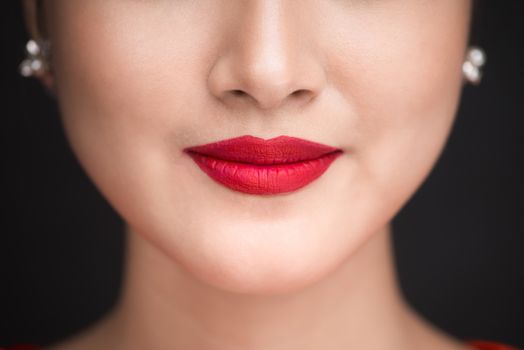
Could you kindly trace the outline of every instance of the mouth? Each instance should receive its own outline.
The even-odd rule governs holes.
[[[267,140],[253,136],[248,135],[239,137],[187,148],[184,150],[205,174],[218,183],[232,190],[254,195],[270,195],[296,191],[319,178],[342,152],[340,149],[294,137],[282,136]]]

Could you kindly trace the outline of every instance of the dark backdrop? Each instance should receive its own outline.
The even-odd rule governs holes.
[[[447,146],[434,171],[420,190],[395,219],[395,249],[402,288],[408,299],[422,314],[447,331],[461,338],[485,338],[512,343],[524,347],[524,299],[523,174],[521,169],[523,145],[522,135],[524,66],[522,19],[524,1],[517,0],[486,2],[473,36],[474,43],[482,45],[489,55],[483,84],[479,88],[466,87],[455,125]],[[120,220],[82,172],[66,143],[55,103],[37,82],[20,78],[16,72],[27,36],[24,30],[18,1],[9,0],[0,4],[1,36],[1,159],[4,178],[1,194],[6,214],[0,234],[0,345],[23,341],[44,344],[58,340],[94,322],[110,308],[117,298],[121,279],[124,237]]]

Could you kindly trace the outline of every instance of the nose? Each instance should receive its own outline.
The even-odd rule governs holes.
[[[251,0],[243,3],[241,18],[236,17],[228,28],[227,42],[222,45],[208,77],[208,87],[212,94],[227,106],[236,106],[248,104],[264,110],[280,107],[284,104],[305,105],[321,93],[325,80],[323,68],[311,48],[311,43],[306,41],[304,26],[293,14],[292,6],[295,1]]]

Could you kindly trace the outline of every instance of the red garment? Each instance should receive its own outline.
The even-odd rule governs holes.
[[[506,345],[499,343],[477,340],[473,340],[466,343],[472,346],[474,350],[518,350],[517,348]],[[16,345],[12,347],[6,348],[0,348],[0,350],[40,350],[40,348],[36,346],[27,344],[19,344],[21,345]]]
[[[473,346],[475,348],[473,349],[484,350],[518,350],[517,348],[502,344],[486,341],[478,340],[475,340],[467,342],[468,344]]]

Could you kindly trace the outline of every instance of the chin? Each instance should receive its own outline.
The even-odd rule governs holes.
[[[286,255],[277,256],[274,252],[270,253],[252,250],[243,253],[251,255],[237,254],[229,254],[223,251],[205,252],[212,255],[205,261],[183,260],[184,267],[196,278],[201,282],[220,290],[238,294],[266,296],[292,293],[306,288],[320,281],[334,269],[333,258],[316,264],[310,263],[322,257],[295,254],[291,251]],[[297,259],[299,255],[302,259]]]
[[[304,220],[258,223],[249,222],[230,224],[225,223],[217,224],[211,232],[208,225],[202,231],[189,234],[193,238],[189,249],[180,249],[172,242],[173,249],[167,252],[171,259],[180,265],[182,269],[204,284],[220,290],[238,294],[253,295],[275,295],[295,292],[313,285],[327,276],[347,257],[348,251],[341,248],[344,244],[333,245],[333,240],[320,239],[332,233],[315,230],[315,226]],[[165,242],[160,244],[166,248]]]

